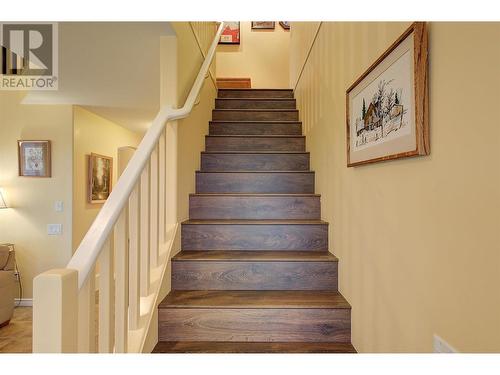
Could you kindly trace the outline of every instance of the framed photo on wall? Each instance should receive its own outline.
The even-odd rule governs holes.
[[[426,24],[422,22],[415,22],[362,74],[346,92],[346,111],[347,167],[387,160],[430,154],[428,111],[428,44]]]
[[[224,21],[224,28],[219,41],[219,44],[240,44],[240,22],[230,22]]]
[[[88,203],[94,204],[103,203],[106,201],[110,194],[112,189],[112,184],[113,158],[93,153],[88,156],[88,179],[87,183],[88,189]]]
[[[19,176],[30,177],[51,177],[51,142],[48,140],[18,140],[18,164]]]
[[[288,21],[279,21],[280,26],[285,30],[290,30],[290,22]]]
[[[275,22],[273,21],[253,21],[252,20],[251,25],[252,30],[270,30],[275,29]]]

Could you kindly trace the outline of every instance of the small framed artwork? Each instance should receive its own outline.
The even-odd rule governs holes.
[[[290,22],[288,21],[279,21],[280,26],[285,30],[290,30]]]
[[[421,155],[430,154],[428,110],[428,43],[426,22],[415,22],[362,74],[346,92],[346,114],[347,166],[350,167],[368,163]]]
[[[51,177],[51,142],[48,140],[18,140],[18,164],[19,176],[30,177]]]
[[[240,44],[240,22],[226,22],[225,20],[224,24],[224,28],[221,35],[219,42],[219,44]]]
[[[270,30],[275,29],[275,22],[273,21],[253,21],[252,20],[251,25],[252,30]]]
[[[93,153],[88,156],[88,203],[94,204],[99,203],[104,203],[111,193],[112,187],[112,181],[113,161],[112,157],[109,157]]]

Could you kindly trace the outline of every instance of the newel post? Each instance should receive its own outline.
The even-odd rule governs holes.
[[[78,271],[70,269],[54,269],[36,276],[33,282],[33,353],[77,353],[78,316]]]

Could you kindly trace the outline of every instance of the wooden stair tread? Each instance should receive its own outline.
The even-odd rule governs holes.
[[[299,124],[303,123],[301,121],[287,120],[210,120],[209,123],[238,123],[245,124],[249,123],[264,124],[268,123],[273,124]]]
[[[190,196],[203,196],[216,197],[221,196],[225,197],[229,196],[236,197],[248,197],[246,196],[255,197],[320,197],[320,194],[312,193],[190,193]]]
[[[201,154],[255,154],[288,154],[309,154],[309,152],[305,151],[295,151],[275,150],[277,151],[269,150],[261,150],[251,151],[244,150],[240,151],[201,151]]]
[[[269,262],[338,262],[338,259],[332,254],[328,252],[294,251],[242,251],[220,250],[211,250],[209,251],[182,251],[173,257],[173,261],[218,261]]]
[[[218,91],[290,91],[290,92],[294,90],[290,88],[219,88]]]
[[[231,170],[211,171],[207,171],[199,170],[194,173],[260,173],[264,174],[281,173],[314,173],[314,171],[306,170],[265,170],[261,171],[257,170]]]
[[[189,219],[182,222],[183,225],[328,225],[328,222],[321,220],[297,220],[293,219],[279,220],[233,220],[229,219],[221,220],[195,220]]]
[[[154,348],[153,353],[356,353],[356,351],[350,343],[302,342],[217,342],[195,341],[160,341]]]
[[[209,138],[247,138],[245,139],[252,138],[271,138],[275,139],[290,138],[305,138],[305,136],[303,135],[263,135],[259,134],[253,135],[241,134],[243,135],[236,134],[232,135],[234,134],[227,135],[223,134],[225,135],[207,135],[204,137]]]
[[[219,98],[218,96],[217,100],[237,101],[243,101],[247,100],[252,101],[294,101],[297,99],[293,98],[274,98],[272,97],[268,98],[264,97],[258,98],[247,97],[229,98]]]
[[[197,290],[186,291],[178,290],[173,290],[167,296],[159,305],[159,309],[172,308],[213,308],[236,309],[350,309],[351,307],[342,295],[336,291],[308,291],[286,290],[264,290],[260,291],[252,290],[209,290],[211,291]]]
[[[219,111],[224,112],[228,111],[245,112],[298,112],[298,110],[296,109],[291,109],[281,108],[267,109],[263,108],[259,109],[249,108],[217,108],[212,111]],[[214,121],[218,121],[216,120],[211,120]],[[219,98],[222,99],[224,98]]]

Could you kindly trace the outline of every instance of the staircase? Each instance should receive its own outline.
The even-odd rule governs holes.
[[[320,196],[314,193],[314,172],[309,170],[309,160],[292,90],[260,89],[220,89],[206,139],[206,151],[201,153],[201,170],[196,173],[196,193],[190,196],[189,220],[182,223],[182,251],[172,259],[172,290],[159,307],[159,342],[154,351],[161,353],[186,352],[194,353],[237,352],[243,353],[258,352],[355,352],[350,342],[351,307],[338,291],[338,259],[328,252],[328,224],[320,219]]]

